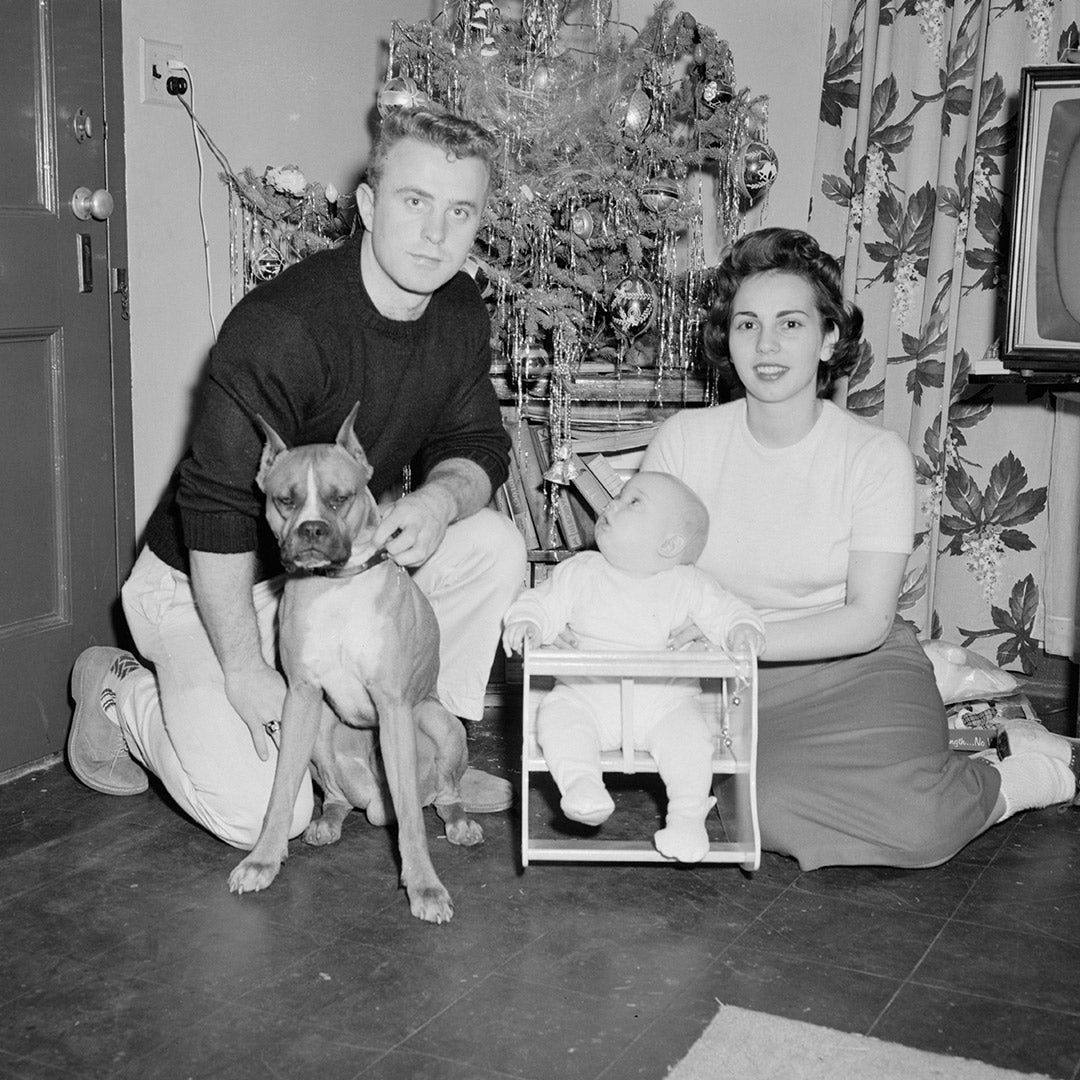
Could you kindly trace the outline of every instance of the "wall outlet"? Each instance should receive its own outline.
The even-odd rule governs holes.
[[[182,46],[149,39],[140,38],[140,54],[142,77],[141,102],[168,105],[176,103],[174,97],[167,92],[166,81],[171,73],[168,67],[169,60],[182,60]]]

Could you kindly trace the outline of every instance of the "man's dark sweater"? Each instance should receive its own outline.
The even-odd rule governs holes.
[[[461,272],[435,293],[418,321],[394,321],[378,313],[362,284],[359,234],[340,248],[311,256],[243,298],[228,316],[213,349],[194,424],[190,446],[147,525],[145,541],[159,559],[187,573],[187,549],[222,553],[257,552],[257,580],[281,571],[275,541],[263,518],[263,497],[254,483],[264,442],[255,416],[262,415],[289,446],[332,441],[353,404],[361,402],[355,430],[374,472],[369,486],[376,498],[400,482],[404,466],[411,465],[414,485],[418,485],[436,463],[449,458],[468,458],[482,467],[495,488],[506,479],[509,444],[490,379],[490,320],[473,280]]]

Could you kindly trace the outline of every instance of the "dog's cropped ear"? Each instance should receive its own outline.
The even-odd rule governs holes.
[[[259,489],[265,491],[264,482],[269,471],[277,457],[288,449],[285,443],[272,427],[266,422],[262,416],[257,414],[256,418],[263,431],[265,439],[264,446],[256,479]]]
[[[354,426],[361,402],[357,401],[341,426],[336,438],[336,444],[342,448],[361,464],[367,473],[367,477],[370,478],[371,470],[363,449],[355,434]]]

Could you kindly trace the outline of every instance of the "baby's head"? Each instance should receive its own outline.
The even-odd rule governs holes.
[[[617,497],[607,506],[598,519],[595,534],[598,549],[612,565],[635,574],[654,574],[675,565],[695,563],[704,548],[709,526],[709,516],[706,507],[690,488],[677,478],[667,473],[643,471],[635,474],[626,483]]]

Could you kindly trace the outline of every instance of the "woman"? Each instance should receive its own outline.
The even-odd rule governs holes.
[[[717,271],[718,292],[705,333],[706,350],[713,362],[732,368],[746,396],[714,409],[682,411],[663,424],[646,454],[642,468],[672,472],[696,491],[710,509],[713,527],[699,565],[759,610],[767,624],[760,676],[757,791],[763,848],[795,857],[804,870],[840,863],[924,867],[942,863],[990,825],[1020,810],[1067,801],[1077,794],[1077,742],[1029,726],[1010,732],[1012,753],[994,762],[949,751],[945,713],[933,671],[909,624],[897,619],[897,602],[914,533],[915,497],[912,457],[900,437],[848,414],[828,400],[836,379],[853,370],[859,349],[863,316],[842,298],[840,267],[804,232],[772,228],[747,235],[736,243]],[[690,625],[672,640],[679,646],[699,635]]]

